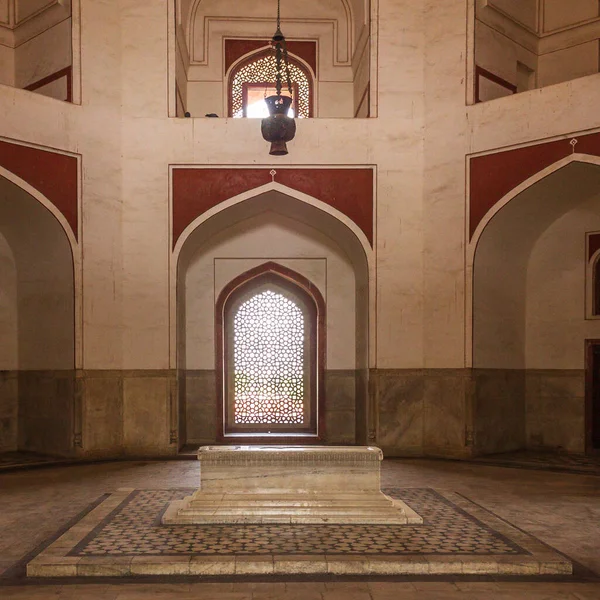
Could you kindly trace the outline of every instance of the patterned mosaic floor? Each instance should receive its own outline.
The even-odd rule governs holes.
[[[193,525],[161,526],[160,517],[169,501],[181,499],[194,491],[140,490],[134,491],[124,503],[70,552],[70,556],[199,554],[222,555],[283,554],[291,555],[332,554],[437,554],[452,555],[521,554],[526,552],[516,544],[457,508],[433,490],[425,489],[402,490],[392,489],[385,492],[393,497],[401,499],[423,517],[425,526],[345,525]]]
[[[392,489],[385,490],[388,494],[405,502],[424,518],[422,525],[238,525],[188,525],[162,526],[160,519],[169,502],[190,494],[194,490],[120,490],[108,497],[28,564],[28,576],[118,576],[141,575],[225,575],[318,573],[341,574],[516,574],[520,575],[571,574],[572,563],[534,538],[517,529],[460,495],[428,489]]]

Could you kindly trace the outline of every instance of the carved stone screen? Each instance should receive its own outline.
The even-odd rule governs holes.
[[[237,289],[223,306],[223,416],[223,436],[273,436],[278,437],[317,436],[317,397],[317,351],[318,311],[315,303],[305,291],[288,281],[280,281],[276,275],[268,275],[256,282],[251,281]]]
[[[271,95],[276,79],[276,59],[272,54],[261,57],[242,66],[233,74],[230,87],[231,116],[235,117],[254,116],[260,117],[269,116],[264,99],[245,106],[244,99],[244,84],[262,84],[265,88],[263,96]],[[297,96],[294,104],[297,108],[297,116],[301,118],[307,118],[311,116],[311,86],[307,74],[298,66],[290,61],[290,74],[294,92]],[[289,95],[283,90],[283,95]]]
[[[266,290],[243,302],[234,318],[234,423],[239,424],[302,424],[304,420],[304,316],[299,306],[281,294],[270,290]]]

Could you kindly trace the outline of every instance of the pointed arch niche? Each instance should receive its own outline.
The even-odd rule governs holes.
[[[315,348],[314,363],[314,379],[306,384],[313,385],[321,412],[316,411],[319,438],[308,430],[305,434],[326,443],[366,443],[367,385],[368,369],[369,265],[363,244],[349,227],[327,212],[279,190],[271,189],[226,206],[206,218],[191,224],[175,247],[176,291],[176,359],[179,378],[179,446],[223,442],[223,400],[227,398],[227,383],[222,377],[227,357],[223,347],[223,319],[227,318],[225,299],[253,274],[268,280],[297,304],[305,318],[309,317],[316,326]],[[311,306],[317,309],[311,318]],[[277,443],[277,439],[261,439]],[[324,354],[318,357],[319,347]]]
[[[472,361],[475,383],[474,429],[479,453],[501,452],[524,448],[560,448],[581,453],[585,448],[584,349],[586,339],[600,338],[600,321],[586,319],[586,231],[600,228],[600,157],[572,155],[553,164],[533,176],[503,198],[478,225],[468,250],[472,271]]]
[[[218,437],[222,442],[258,441],[293,441],[304,443],[321,440],[324,435],[325,395],[324,382],[326,351],[326,307],[324,299],[318,288],[302,275],[273,261],[269,261],[243,273],[226,285],[217,299],[215,321]]]
[[[169,0],[170,93],[169,113],[172,117],[217,115],[223,117],[228,115],[229,71],[235,63],[249,59],[253,53],[269,46],[274,32],[276,4],[268,0],[258,0],[251,2],[224,2],[220,0]],[[311,116],[326,118],[376,117],[376,79],[370,75],[376,72],[376,50],[371,37],[372,15],[377,15],[377,0],[305,0],[282,6],[282,29],[288,41],[289,50],[299,66],[311,72],[314,79]]]
[[[68,222],[56,207],[36,190],[2,168],[0,172],[0,367],[4,382],[0,389],[0,415],[4,423],[0,430],[0,450],[24,450],[56,455],[73,454],[74,408],[74,375],[76,364],[76,316],[77,312],[76,287],[79,276],[79,256],[77,243]]]

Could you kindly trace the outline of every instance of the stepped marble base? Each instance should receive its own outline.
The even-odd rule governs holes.
[[[383,457],[382,451],[375,447],[280,446],[208,446],[199,448],[198,457],[200,464],[200,490],[182,500],[171,502],[161,519],[163,524],[246,523],[361,524],[421,524],[423,519],[402,501],[392,499],[380,491],[380,464]]]

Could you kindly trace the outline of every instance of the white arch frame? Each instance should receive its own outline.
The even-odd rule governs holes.
[[[470,241],[466,244],[465,297],[465,363],[467,368],[473,368],[473,335],[474,329],[473,325],[474,309],[474,263],[478,244],[485,229],[497,214],[510,202],[526,190],[557,171],[572,163],[577,162],[600,166],[600,157],[579,153],[574,153],[544,168],[514,188],[498,201],[484,216],[475,230],[471,239],[469,239],[469,226],[468,219],[466,219],[466,240]]]
[[[194,0],[189,9],[186,36],[191,64],[194,62],[195,50],[194,44],[196,16],[199,8],[203,0]],[[352,51],[355,42],[354,37],[354,16],[351,4],[348,0],[339,0],[346,14],[347,43],[348,49],[348,61],[350,64],[352,57]],[[207,48],[205,39],[204,60],[206,60]],[[337,44],[336,43],[335,54],[337,60],[338,55]]]
[[[246,191],[220,203],[197,217],[183,230],[171,252],[169,274],[170,287],[169,302],[169,360],[171,369],[177,369],[177,276],[179,256],[185,243],[196,228],[214,216],[247,200],[271,191],[276,191],[307,204],[330,215],[347,227],[354,235],[361,245],[367,261],[369,292],[368,329],[369,346],[368,357],[369,368],[374,368],[376,363],[376,329],[375,325],[376,311],[376,276],[375,265],[376,261],[375,252],[364,233],[357,224],[343,213],[318,199],[276,182],[272,182],[262,186]],[[172,181],[173,166],[170,166],[170,180]],[[172,209],[172,196],[169,203]],[[170,185],[170,196],[172,193],[172,185]]]
[[[223,79],[223,114],[228,115],[229,103],[229,79],[233,70],[242,62],[256,54],[262,53],[270,48],[269,44],[257,49],[249,52],[234,61],[231,66],[227,69]],[[312,119],[318,115],[318,95],[317,91],[318,85],[316,74],[308,63],[296,54],[289,52],[290,56],[296,61],[306,68],[312,80]]]
[[[47,197],[34,187],[10,171],[0,166],[0,175],[13,183],[26,192],[36,200],[53,215],[65,233],[70,245],[73,264],[74,302],[74,370],[83,368],[82,359],[83,355],[82,350],[82,261],[81,248],[70,225],[62,213]],[[79,199],[78,201],[78,214],[80,214]],[[78,189],[78,199],[80,194]]]

